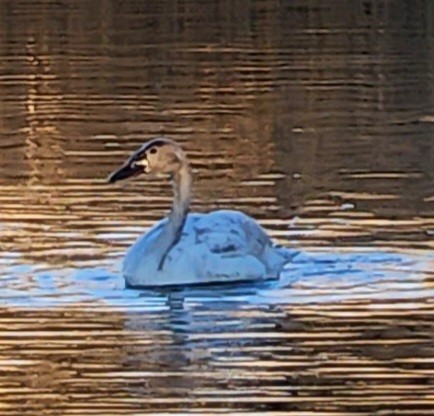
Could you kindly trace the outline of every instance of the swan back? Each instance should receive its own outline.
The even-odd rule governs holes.
[[[189,214],[185,222],[180,240],[169,252],[163,270],[158,272],[152,250],[152,242],[163,229],[167,219],[161,221],[155,225],[131,247],[127,254],[124,264],[124,275],[129,286],[160,286],[181,284],[197,284],[260,280],[271,278],[277,278],[284,265],[294,256],[294,252],[275,246],[262,228],[250,217],[238,211],[221,210],[205,214]]]

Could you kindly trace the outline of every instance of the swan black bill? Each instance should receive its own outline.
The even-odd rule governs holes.
[[[128,164],[123,166],[118,170],[114,172],[109,176],[108,181],[109,183],[113,183],[122,180],[135,176],[139,175],[139,174],[144,172],[144,170],[142,166],[138,166],[138,165],[133,166],[130,164]]]

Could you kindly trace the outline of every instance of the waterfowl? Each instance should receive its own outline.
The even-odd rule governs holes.
[[[109,176],[109,182],[114,183],[137,175],[166,174],[171,178],[174,196],[172,208],[168,216],[157,223],[128,250],[123,263],[123,274],[128,287],[146,287],[237,282],[278,278],[283,267],[294,255],[294,251],[275,245],[260,225],[251,217],[239,211],[229,210],[219,210],[204,214],[200,213],[189,213],[192,190],[192,174],[187,156],[179,144],[172,140],[164,137],[157,137],[148,141],[132,154],[124,164]]]

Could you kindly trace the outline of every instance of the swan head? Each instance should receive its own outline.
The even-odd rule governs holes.
[[[134,152],[122,166],[111,174],[108,179],[110,183],[112,183],[135,176],[142,174],[153,174],[151,175],[167,174],[171,176],[175,175],[187,162],[186,157],[181,147],[175,142],[167,138],[162,137],[158,137],[150,140],[141,146],[138,150]]]

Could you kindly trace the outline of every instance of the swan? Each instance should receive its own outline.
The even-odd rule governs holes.
[[[174,197],[171,211],[167,217],[157,223],[128,250],[123,263],[123,273],[127,287],[131,288],[218,283],[228,283],[278,278],[283,266],[293,258],[294,251],[275,245],[263,229],[254,219],[239,211],[229,210],[218,210],[206,214],[198,213],[189,213],[192,189],[192,174],[187,156],[179,144],[167,137],[155,137],[145,143],[127,159],[119,169],[110,174],[108,181],[114,183],[140,174],[151,175],[168,175],[172,181]]]

